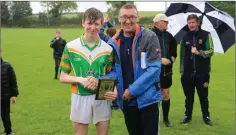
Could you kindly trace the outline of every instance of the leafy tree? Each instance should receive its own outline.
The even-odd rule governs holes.
[[[42,2],[41,1],[41,5],[50,15],[51,13],[54,18],[58,18],[60,16],[65,12],[69,12],[74,11],[77,9],[78,5],[77,6],[76,2],[62,1],[53,1],[45,2],[46,1]]]
[[[111,5],[111,6],[107,11],[107,13],[111,19],[112,20],[114,20],[118,18],[119,11],[120,7],[121,7],[126,4],[129,3],[133,4],[135,2],[131,1],[107,1],[106,3]]]
[[[14,24],[20,26],[24,25],[26,23],[27,19],[28,16],[32,15],[32,9],[30,5],[30,2],[28,1],[15,1],[11,3],[10,11],[11,19],[13,23]]]
[[[0,12],[1,10],[0,14],[1,12],[1,24],[6,25],[8,25],[8,20],[10,16],[10,14],[8,8],[8,2],[4,1],[2,1],[0,2],[1,8]]]

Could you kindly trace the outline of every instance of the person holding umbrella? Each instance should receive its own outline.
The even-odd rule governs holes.
[[[211,65],[211,56],[213,56],[214,51],[212,39],[210,33],[201,29],[200,28],[200,22],[198,16],[194,14],[192,14],[187,17],[187,22],[188,30],[186,34],[182,38],[180,45],[180,65],[181,81],[185,97],[186,97],[185,102],[185,117],[181,124],[185,124],[190,122],[192,118],[192,112],[193,108],[194,98],[195,86],[197,91],[200,101],[203,120],[205,124],[212,126],[212,123],[210,119],[209,107],[208,94],[208,89],[210,77]]]
[[[164,123],[167,127],[171,127],[174,125],[169,121],[168,117],[170,106],[169,88],[171,87],[172,83],[172,65],[174,62],[177,56],[177,43],[174,37],[170,33],[166,31],[168,23],[168,17],[164,14],[158,14],[153,18],[154,26],[151,30],[156,33],[161,45],[161,51],[162,59],[161,57],[162,64],[162,68],[160,78],[160,83],[162,94],[163,99],[162,101],[163,119]]]

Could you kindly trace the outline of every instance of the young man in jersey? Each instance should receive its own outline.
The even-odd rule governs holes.
[[[99,78],[107,74],[111,71],[113,63],[113,48],[109,45],[100,39],[98,33],[103,23],[103,13],[95,8],[90,8],[85,11],[83,17],[82,24],[84,28],[84,34],[78,38],[72,41],[67,44],[64,50],[60,67],[61,71],[60,82],[67,83],[71,84],[72,97],[71,101],[71,111],[70,118],[73,122],[73,126],[75,131],[75,135],[88,135],[88,126],[91,121],[96,125],[97,135],[108,135],[109,123],[111,116],[111,110],[109,102],[107,100],[115,100],[117,96],[117,90],[114,90],[114,92],[107,92],[104,96],[106,100],[99,100],[95,100],[95,91],[97,88],[98,80],[95,78]],[[68,73],[73,69],[75,75],[73,76]]]

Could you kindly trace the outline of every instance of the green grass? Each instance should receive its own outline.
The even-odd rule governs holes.
[[[163,12],[161,11],[140,11],[139,13],[140,17],[154,17],[156,14],[161,13]],[[62,18],[69,18],[78,17],[78,14],[83,14],[81,13],[66,13],[62,15]],[[36,14],[32,15],[32,16],[37,18],[38,16],[38,14]],[[108,13],[105,12],[102,14],[106,15]]]
[[[62,18],[77,18],[79,16],[77,15],[81,13],[71,13],[69,14],[64,14],[63,13]]]
[[[54,62],[52,56],[52,50],[49,46],[49,42],[55,34],[55,29],[20,29],[2,28],[2,54],[4,59],[12,63],[15,69],[17,76],[20,95],[19,96],[16,104],[11,106],[11,115],[13,130],[17,135],[73,135],[72,123],[69,119],[70,109],[70,93],[68,84],[63,84],[53,79]],[[210,108],[211,118],[214,124],[213,127],[206,126],[203,122],[201,118],[200,106],[197,94],[195,96],[195,101],[193,115],[193,119],[191,123],[187,125],[180,125],[179,122],[183,119],[184,107],[184,97],[181,85],[180,84],[180,75],[178,71],[179,63],[179,57],[174,66],[173,85],[171,89],[171,100],[170,119],[175,126],[171,128],[166,128],[161,121],[161,135],[190,135],[233,135],[235,126],[234,125],[235,114],[234,110],[235,102],[234,97],[235,93],[234,89],[235,83],[235,45],[225,54],[215,54],[212,58],[212,68],[209,95]],[[127,132],[121,111],[118,110],[113,112],[112,117],[110,132],[111,135],[127,135]],[[82,29],[78,28],[71,29],[62,29],[62,35],[68,42],[82,34]],[[95,128],[92,124],[89,129],[89,135],[95,135]],[[4,131],[1,127],[0,134]]]
[[[153,17],[154,19],[155,15],[157,15],[159,13],[164,13],[161,11],[141,11],[140,13],[139,11],[139,16],[142,17]]]

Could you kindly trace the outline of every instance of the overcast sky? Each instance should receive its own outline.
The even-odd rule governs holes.
[[[134,3],[137,7],[139,11],[164,11],[165,9],[165,2],[134,2]],[[91,7],[95,7],[102,11],[102,12],[106,12],[109,7],[110,6],[105,3],[107,2],[77,2],[78,4],[78,12],[83,12],[87,9]],[[38,12],[42,12],[43,9],[42,8],[40,5],[40,2],[31,2],[31,6],[33,10],[33,14],[40,13]],[[170,2],[167,2],[167,6],[169,6]]]

